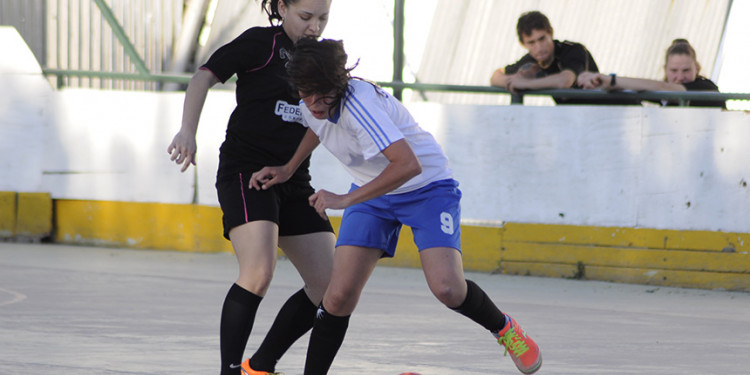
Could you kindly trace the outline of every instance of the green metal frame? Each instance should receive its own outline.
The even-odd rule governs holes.
[[[114,34],[118,40],[123,46],[126,53],[140,74],[146,76],[150,76],[149,70],[130,40],[109,6],[108,6],[104,0],[93,0],[100,10],[103,16],[112,29]]]
[[[638,92],[604,92],[596,90],[579,90],[573,89],[528,91],[518,94],[512,94],[503,88],[484,86],[416,83],[403,83],[404,55],[404,42],[405,0],[394,0],[394,32],[393,77],[392,82],[377,82],[382,86],[392,88],[395,96],[401,101],[403,90],[456,92],[471,93],[511,94],[511,104],[523,104],[523,96],[528,95],[553,96],[574,99],[601,99],[646,100],[674,100],[685,106],[689,100],[750,100],[750,93],[686,92],[668,92],[660,91]],[[58,88],[64,87],[64,77],[83,77],[105,79],[133,80],[187,84],[191,80],[191,75],[165,74],[152,74],[146,66],[112,11],[104,0],[93,0],[110,26],[138,71],[138,73],[89,71],[42,68],[44,75],[56,75]]]
[[[537,96],[551,96],[578,99],[612,99],[635,100],[675,100],[685,106],[689,100],[707,100],[711,101],[730,100],[750,100],[750,93],[731,93],[688,91],[683,92],[659,91],[627,92],[605,92],[598,90],[563,89],[547,90],[534,90],[516,94],[512,94],[503,88],[488,86],[417,83],[393,82],[376,82],[382,86],[391,88],[395,91],[402,91],[406,89],[418,91],[434,91],[485,94],[508,94],[512,96],[512,104],[522,104],[524,96],[532,95]],[[187,84],[191,80],[191,75],[161,74],[143,74],[91,71],[52,69],[44,68],[42,74],[58,76],[58,88],[64,87],[62,78],[71,76],[93,78],[133,80]]]
[[[394,0],[394,22],[393,26],[394,32],[393,55],[393,76],[392,81],[395,83],[403,83],[404,55],[404,33],[405,11],[405,0]],[[397,99],[402,100],[402,88],[393,87],[393,94]]]

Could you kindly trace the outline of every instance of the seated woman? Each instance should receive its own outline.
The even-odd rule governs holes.
[[[696,53],[694,49],[686,39],[675,39],[667,50],[664,64],[665,76],[664,81],[608,75],[592,72],[584,72],[579,75],[577,81],[579,85],[586,89],[624,90],[647,91],[719,91],[717,85],[707,78],[699,75],[701,67],[697,60]],[[688,102],[688,106],[715,107],[726,108],[725,101],[692,100]],[[662,105],[675,105],[678,103],[662,101]]]

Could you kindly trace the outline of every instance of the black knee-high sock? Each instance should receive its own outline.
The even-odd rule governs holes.
[[[275,372],[275,366],[278,361],[294,342],[312,328],[315,318],[315,314],[317,307],[308,297],[303,288],[290,297],[282,307],[261,345],[251,359],[251,366],[254,370],[271,372]]]
[[[338,350],[343,342],[349,322],[350,316],[339,317],[327,313],[322,305],[317,310],[316,316],[309,343],[305,366],[304,375],[326,375]]]
[[[254,321],[257,310],[262,298],[245,289],[234,283],[229,290],[224,302],[221,316],[220,331],[221,375],[240,375],[240,366],[244,352]]]
[[[467,286],[467,294],[466,298],[462,304],[452,309],[466,316],[490,331],[495,333],[501,330],[505,325],[505,315],[496,306],[481,288],[477,284],[470,280],[466,280]]]

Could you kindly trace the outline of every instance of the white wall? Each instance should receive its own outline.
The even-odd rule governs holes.
[[[463,216],[466,220],[522,222],[750,232],[750,192],[745,182],[750,180],[750,148],[741,145],[750,137],[750,114],[693,108],[476,106],[417,103],[408,105],[423,126],[433,132],[446,151],[464,193]],[[0,44],[13,48],[0,61],[0,85],[4,88],[0,97],[0,190],[50,192],[54,198],[176,203],[192,203],[194,172],[198,177],[197,203],[217,205],[214,186],[218,151],[234,101],[233,93],[214,91],[210,93],[198,132],[198,168],[182,173],[168,158],[166,149],[180,123],[183,94],[77,90],[54,91],[28,59],[31,52],[11,40],[19,36],[0,27]],[[351,181],[336,161],[322,148],[313,155],[313,185],[342,193]]]
[[[40,165],[44,151],[43,138],[49,127],[49,105],[53,91],[41,74],[41,69],[31,51],[13,27],[0,27],[0,44],[4,52],[0,56],[0,190],[6,190],[14,186],[23,191],[36,191],[41,189],[41,176],[36,166]]]
[[[454,171],[464,193],[464,218],[480,220],[681,229],[703,229],[747,232],[750,228],[750,190],[744,182],[750,181],[750,148],[743,145],[750,136],[750,115],[742,112],[723,112],[715,109],[632,107],[550,107],[445,105],[424,103],[410,105],[410,109],[425,127],[431,128],[451,160]]]

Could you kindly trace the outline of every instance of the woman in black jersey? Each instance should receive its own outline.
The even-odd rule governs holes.
[[[697,55],[694,49],[686,39],[675,39],[666,51],[664,69],[665,76],[662,81],[646,79],[617,76],[613,74],[607,75],[591,72],[581,73],[578,77],[578,84],[587,89],[625,90],[646,91],[711,91],[718,92],[719,88],[713,81],[699,74],[701,67],[697,59]],[[715,101],[705,100],[693,100],[687,104],[690,106],[727,108],[724,100]],[[663,101],[662,105],[668,106],[678,104],[674,102]]]
[[[330,279],[335,238],[330,223],[320,217],[307,200],[316,191],[310,186],[309,158],[288,182],[265,192],[248,188],[251,174],[266,165],[282,165],[290,159],[307,129],[300,125],[299,99],[294,96],[286,79],[285,65],[296,41],[304,37],[319,37],[326,25],[331,0],[262,0],[261,5],[268,15],[272,26],[251,28],[229,43],[219,48],[193,76],[186,91],[181,128],[168,148],[172,160],[182,165],[182,172],[195,162],[196,143],[195,138],[199,118],[209,88],[237,74],[236,100],[237,105],[229,120],[225,140],[221,146],[216,186],[223,215],[224,236],[230,240],[239,262],[239,277],[228,291],[222,310],[220,330],[221,374],[272,374],[277,361],[292,344],[312,327],[316,311]],[[277,246],[282,249],[301,275],[305,286],[290,298],[281,309],[261,346],[248,361],[241,362],[258,307],[269,286],[276,263]]]

